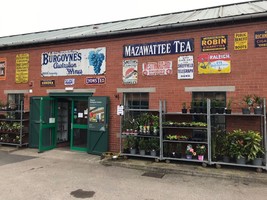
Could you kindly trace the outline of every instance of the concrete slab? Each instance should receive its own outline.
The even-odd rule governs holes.
[[[233,180],[257,183],[262,183],[267,184],[267,175],[266,171],[256,172],[255,168],[248,168],[234,167],[224,166],[218,169],[211,165],[211,166],[204,167],[199,163],[190,163],[178,162],[172,163],[158,162],[154,162],[154,160],[144,159],[140,158],[140,159],[133,158],[123,159],[124,158],[116,160],[112,159],[105,159],[101,160],[101,164],[108,166],[115,166],[128,168],[155,172],[173,174],[178,174],[196,176],[206,177],[210,177],[222,179],[233,179]]]

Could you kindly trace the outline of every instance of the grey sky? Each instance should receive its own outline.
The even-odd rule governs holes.
[[[63,0],[3,0],[1,3],[0,22],[1,26],[0,33],[0,37],[3,36],[50,30],[64,28],[86,25],[98,23],[114,21],[160,14],[189,10],[214,6],[219,5],[236,3],[241,2],[245,2],[248,0],[166,0],[162,1],[156,0],[106,0],[99,1],[89,0],[77,0],[73,1]]]

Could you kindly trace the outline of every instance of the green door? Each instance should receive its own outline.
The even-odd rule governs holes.
[[[54,98],[48,97],[31,97],[30,102],[30,147],[36,147],[40,150],[38,151],[41,152],[55,148],[56,144],[56,129],[55,108],[55,102]]]
[[[109,148],[108,145],[108,135],[109,113],[109,106],[108,97],[89,97],[88,103],[90,104],[88,106],[89,110],[88,131],[87,148],[87,152],[91,154],[101,155],[103,152],[107,152]]]
[[[87,139],[88,119],[88,99],[86,98],[73,98],[72,101],[71,123],[71,150],[83,151],[86,152],[87,150]]]

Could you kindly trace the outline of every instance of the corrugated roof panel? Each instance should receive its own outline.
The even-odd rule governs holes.
[[[267,18],[267,2],[262,0],[257,1],[252,1],[235,4],[218,6],[214,7],[167,14],[158,15],[139,18],[118,21],[105,23],[95,24],[84,26],[39,32],[5,37],[0,37],[0,47],[13,46],[17,46],[25,44],[30,44],[61,40],[78,38],[99,36],[105,34],[115,34],[123,32],[127,33],[133,31],[140,31],[152,29],[152,28],[163,29],[170,25],[174,26],[178,26],[181,24],[185,26],[195,22],[210,23],[215,20],[219,19],[224,20],[230,19],[231,17],[235,20],[238,20],[238,17],[257,15],[261,13]]]

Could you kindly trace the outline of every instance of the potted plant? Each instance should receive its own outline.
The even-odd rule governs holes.
[[[227,104],[225,110],[226,115],[227,114],[231,114],[232,108],[231,109],[232,101],[233,101],[231,97],[229,100],[228,98]]]
[[[246,146],[248,150],[248,160],[252,160],[255,165],[262,165],[262,156],[264,153],[263,148],[261,144],[262,140],[262,137],[259,132],[250,130],[246,132]]]
[[[186,102],[183,102],[182,105],[182,113],[187,113],[187,111]]]
[[[216,99],[212,99],[211,101],[211,105],[210,112],[212,114],[216,114],[216,103],[217,105],[216,101],[218,101]]]
[[[187,160],[188,159],[192,159],[192,156],[196,156],[196,153],[191,144],[188,144],[186,147],[185,153],[186,155]]]
[[[190,114],[191,113],[195,113],[194,104],[195,104],[193,100],[190,105],[191,105],[189,109]]]
[[[202,160],[204,160],[204,156],[206,152],[206,146],[205,145],[201,145],[199,143],[196,147],[196,153],[198,156],[198,160],[204,161]]]
[[[252,160],[253,165],[262,166],[263,162],[263,156],[265,155],[264,152],[264,148],[261,147],[257,154],[256,153],[256,157]]]
[[[195,112],[198,113],[202,113],[203,112],[202,103],[200,100],[199,101],[195,101]]]
[[[229,144],[229,154],[231,157],[236,159],[236,163],[239,164],[246,164],[246,160],[248,153],[246,143],[246,132],[240,129],[236,130],[231,131],[233,132],[228,133],[227,137]]]
[[[243,108],[242,106],[242,113],[245,114],[250,114],[250,110],[253,105],[254,101],[252,95],[245,95],[242,100],[243,100],[244,105],[245,104]]]
[[[148,148],[148,143],[146,139],[144,138],[140,138],[138,142],[139,154],[141,155],[145,155]]]
[[[151,119],[153,128],[153,135],[158,135],[159,127],[159,116],[157,115],[151,115]]]
[[[132,136],[130,135],[126,137],[124,143],[124,149],[129,149],[130,153],[132,154],[136,154],[136,149],[137,141],[135,136]]]
[[[263,101],[263,97],[262,99],[261,97],[254,94],[253,98],[255,105],[254,110],[254,114],[262,114],[263,112],[262,105]]]
[[[216,103],[217,101],[216,109],[218,114],[223,114],[225,110],[225,105],[223,100],[217,100]]]
[[[159,140],[158,138],[150,138],[149,141],[149,145],[150,155],[154,157],[157,155],[157,151],[161,150],[160,149],[160,145]]]
[[[222,148],[220,149],[221,151],[223,162],[229,163],[230,161],[230,144],[227,136],[223,136],[225,137],[220,138],[220,142],[222,143]]]

